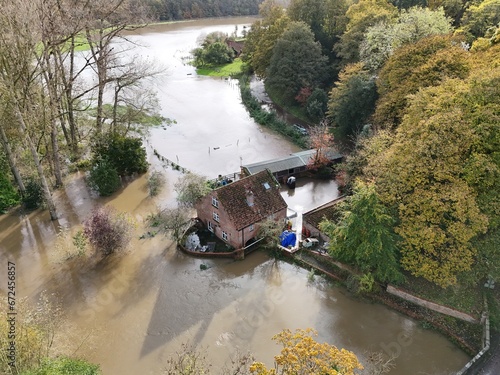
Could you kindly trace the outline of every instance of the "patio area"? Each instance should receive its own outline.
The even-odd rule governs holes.
[[[213,233],[206,229],[199,229],[195,227],[193,230],[188,233],[184,242],[186,249],[190,251],[203,253],[207,252],[212,253],[229,253],[235,250],[234,248],[220,239]]]

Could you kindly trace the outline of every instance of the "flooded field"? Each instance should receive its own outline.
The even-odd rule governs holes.
[[[173,185],[181,173],[167,169],[167,186],[160,196],[152,199],[147,196],[146,176],[139,177],[110,198],[95,198],[88,193],[82,174],[70,176],[63,190],[56,193],[59,221],[51,221],[47,212],[37,211],[24,216],[16,212],[0,217],[0,262],[15,261],[18,268],[18,293],[34,301],[43,290],[56,296],[61,301],[67,320],[60,333],[76,337],[75,354],[100,364],[105,375],[161,374],[167,360],[186,342],[205,349],[215,368],[219,367],[237,351],[251,351],[256,358],[271,365],[273,356],[280,351],[270,338],[284,328],[315,328],[319,333],[319,339],[353,351],[363,361],[370,352],[381,351],[396,358],[392,375],[434,374],[445,375],[454,373],[467,362],[468,357],[442,336],[421,327],[418,323],[383,306],[360,301],[320,277],[308,278],[308,271],[268,257],[265,253],[255,252],[243,261],[195,259],[177,251],[171,242],[161,235],[140,240],[145,231],[144,219],[158,207],[172,204],[175,200]],[[202,33],[217,30],[233,30],[235,25],[249,24],[250,19],[233,19],[202,21],[156,26],[139,34],[150,53],[165,57],[167,64],[172,64],[161,91],[163,114],[178,121],[171,127],[154,129],[149,140],[163,155],[187,168],[210,177],[236,171],[240,164],[265,160],[297,151],[296,147],[253,122],[239,101],[239,94],[234,82],[194,76],[192,67],[184,65],[176,56],[184,54]],[[65,261],[57,234],[64,230],[74,234],[95,205],[109,205],[132,216],[137,224],[127,251],[100,262],[93,256]],[[291,207],[300,206],[306,211],[338,196],[336,182],[299,179],[295,192],[284,188],[281,192]],[[6,269],[2,267],[0,277],[4,281]],[[209,268],[201,271],[200,264],[204,264]]]

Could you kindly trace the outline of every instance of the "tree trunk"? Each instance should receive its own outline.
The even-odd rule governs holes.
[[[49,186],[45,177],[38,153],[29,134],[23,117],[19,108],[19,104],[16,102],[14,105],[14,109],[15,115],[19,123],[19,127],[21,134],[26,141],[27,144],[33,158],[40,180],[46,203],[52,220],[56,220],[57,218],[56,208],[53,200]]]
[[[78,144],[78,131],[74,111],[73,83],[75,79],[75,64],[74,60],[75,54],[75,37],[73,34],[70,39],[69,56],[69,64],[68,71],[66,70],[64,60],[61,49],[58,48],[55,52],[56,60],[56,68],[60,77],[63,88],[63,98],[61,98],[61,108],[63,108],[60,114],[61,124],[66,140],[68,146],[72,154],[72,159],[78,159],[79,155]],[[63,119],[66,119],[69,127],[69,132],[65,125]],[[81,73],[84,69],[82,68],[77,74]]]
[[[98,46],[96,49],[91,33],[90,29],[86,29],[86,35],[89,43],[92,56],[94,60],[98,81],[97,86],[98,92],[97,97],[96,120],[96,127],[95,132],[98,136],[102,134],[103,116],[104,93],[107,82],[107,68],[108,70],[107,62],[108,46],[105,42],[103,45],[103,30],[99,29],[99,35]]]
[[[52,118],[51,123],[52,128],[51,131],[51,139],[53,155],[54,174],[56,181],[56,187],[61,187],[63,184],[61,169],[60,162],[60,157],[59,146],[57,138],[58,133],[57,128],[56,120]]]
[[[6,154],[8,163],[17,185],[20,191],[23,196],[25,195],[26,189],[23,182],[19,171],[16,165],[14,156],[10,147],[10,145],[4,130],[2,126],[0,126],[0,133],[2,144]]]
[[[58,121],[58,115],[60,114],[58,104],[60,97],[57,92],[57,82],[59,73],[56,62],[52,62],[50,52],[51,50],[48,45],[44,43],[44,49],[43,54],[39,59],[39,64],[42,69],[42,73],[47,86],[49,105],[48,109],[51,135],[52,160],[54,176],[56,181],[55,186],[59,187],[63,185],[60,161],[60,156],[58,138],[58,129],[57,125]]]

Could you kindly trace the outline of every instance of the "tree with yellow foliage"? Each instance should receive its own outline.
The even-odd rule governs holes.
[[[338,348],[327,343],[319,343],[313,339],[317,333],[312,329],[298,329],[294,332],[286,329],[273,337],[273,340],[282,345],[281,354],[275,356],[275,365],[273,369],[268,369],[262,362],[254,362],[250,367],[250,373],[256,375],[352,375],[356,374],[355,370],[364,368],[359,362],[355,354],[347,350]]]

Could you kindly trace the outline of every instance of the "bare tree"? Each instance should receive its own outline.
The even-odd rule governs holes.
[[[117,69],[113,73],[114,77],[113,81],[114,89],[111,128],[111,132],[117,132],[120,125],[125,134],[129,131],[133,122],[141,122],[141,117],[153,115],[157,112],[159,105],[156,99],[156,94],[149,90],[143,88],[142,83],[145,80],[156,76],[164,71],[163,67],[158,66],[150,61],[144,60],[136,55],[131,62]],[[120,118],[118,115],[119,108],[125,108],[125,115]]]
[[[318,126],[310,129],[310,146],[316,150],[316,152],[308,164],[308,168],[313,170],[317,170],[322,167],[329,165],[331,161],[328,155],[330,151],[333,144],[333,136],[330,131],[325,122],[324,121]]]
[[[198,175],[194,173],[189,172],[181,177],[174,185],[174,190],[178,193],[177,200],[178,204],[182,207],[187,208],[193,208],[198,201],[212,190],[208,184],[207,179],[203,176]]]
[[[122,66],[118,56],[123,51],[115,45],[118,41],[128,40],[124,32],[136,29],[143,26],[143,23],[147,22],[147,10],[145,6],[130,0],[112,0],[104,2],[99,0],[88,0],[85,4],[84,8],[87,13],[86,18],[88,21],[85,27],[85,37],[89,45],[92,62],[91,66],[97,77],[97,94],[96,133],[101,135],[104,119],[103,113],[104,99],[104,95],[107,85],[117,79],[111,73],[112,69],[117,69]]]
[[[52,218],[56,218],[55,206],[51,194],[49,172],[53,175],[54,186],[62,185],[62,149],[60,139],[63,134],[72,157],[78,157],[80,134],[76,112],[78,108],[93,92],[97,92],[97,109],[95,133],[100,135],[103,125],[104,92],[108,88],[114,91],[113,110],[113,128],[118,122],[117,109],[119,105],[129,105],[138,91],[142,80],[162,71],[147,64],[138,65],[120,58],[127,49],[119,47],[119,40],[129,42],[126,32],[140,27],[147,19],[146,7],[133,0],[87,0],[82,2],[74,0],[0,0],[2,10],[0,21],[0,98],[3,110],[12,120],[7,129],[2,119],[0,141],[7,157],[11,170],[19,187],[23,192],[22,170],[15,156],[17,151],[11,146],[24,147],[29,151]],[[155,104],[154,97],[149,93],[141,97],[151,99],[149,103],[145,102],[131,108],[126,129],[130,128],[138,113],[153,111]],[[83,37],[88,44],[89,52],[80,54],[82,58],[76,58],[78,42]],[[95,72],[97,82],[84,82],[82,73],[91,69]],[[85,85],[79,86],[80,81]]]
[[[0,17],[0,31],[3,35],[0,39],[0,97],[12,112],[13,117],[17,123],[19,134],[32,156],[43,191],[45,200],[52,219],[56,219],[57,215],[50,188],[44,173],[40,157],[30,131],[41,120],[37,115],[41,103],[36,101],[39,97],[36,93],[39,88],[39,67],[36,61],[33,61],[33,51],[36,51],[38,39],[32,28],[34,22],[35,6],[34,2],[12,2],[1,0],[0,5],[3,11]]]
[[[6,155],[8,164],[11,171],[22,195],[25,195],[26,189],[16,162],[15,157],[4,129],[4,125],[0,123],[0,142],[2,145]]]
[[[192,225],[192,221],[186,209],[179,207],[175,208],[169,208],[158,210],[156,214],[150,215],[147,220],[150,226],[158,228],[162,233],[166,234],[174,241],[179,244],[188,228]]]

